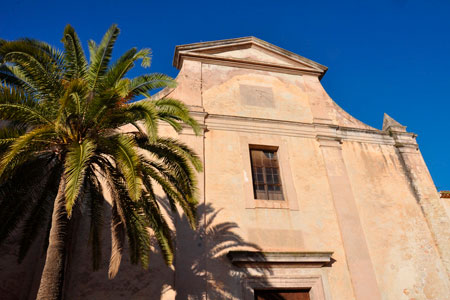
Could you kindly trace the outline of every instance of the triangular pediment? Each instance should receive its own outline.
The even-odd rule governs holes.
[[[177,46],[175,51],[174,62],[174,66],[181,70],[184,59],[199,60],[214,64],[228,65],[246,68],[270,70],[278,72],[300,74],[314,74],[321,77],[325,74],[327,67],[296,54],[254,37],[240,38],[210,42],[206,42]]]

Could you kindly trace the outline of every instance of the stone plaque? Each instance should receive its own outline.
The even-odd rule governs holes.
[[[240,89],[241,103],[245,105],[257,106],[262,107],[274,107],[274,100],[273,95],[272,88],[259,86],[241,84]]]

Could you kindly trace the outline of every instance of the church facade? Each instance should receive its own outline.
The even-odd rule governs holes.
[[[381,131],[362,123],[342,110],[325,92],[319,81],[328,69],[321,65],[255,38],[237,39],[180,46],[176,48],[174,64],[180,71],[177,88],[163,95],[180,99],[197,111],[205,130],[202,148],[197,148],[204,158],[205,172],[202,184],[204,202],[218,212],[215,223],[232,222],[236,224],[235,232],[254,248],[247,252],[230,250],[219,272],[235,272],[238,276],[222,283],[233,290],[228,297],[239,299],[256,299],[255,294],[274,289],[306,291],[312,299],[449,299],[450,233],[449,220],[417,145],[416,136],[386,114]],[[215,287],[213,280],[207,283],[206,294]]]
[[[176,230],[177,254],[173,268],[165,267],[158,254],[152,255],[149,270],[142,270],[124,261],[115,280],[107,281],[107,261],[103,270],[91,273],[86,242],[81,236],[73,247],[75,261],[69,263],[65,299],[245,299],[375,300],[450,299],[450,226],[449,219],[416,142],[416,136],[386,114],[381,130],[370,127],[345,112],[327,94],[320,82],[328,68],[310,60],[253,37],[234,39],[177,46],[175,51],[174,66],[180,69],[177,88],[164,90],[155,96],[175,98],[185,102],[204,130],[200,137],[185,129],[178,137],[192,147],[204,161],[204,172],[199,175],[199,231],[191,231],[182,215],[172,216]],[[24,266],[18,266],[14,274],[23,274],[28,290],[23,291],[10,280],[10,287],[19,289],[18,299],[27,299],[24,295],[36,288],[36,275],[26,274]],[[167,127],[162,127],[166,135],[176,135]],[[28,266],[34,262],[28,258]]]

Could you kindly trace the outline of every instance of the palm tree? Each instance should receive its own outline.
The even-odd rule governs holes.
[[[151,233],[156,237],[167,264],[171,264],[174,250],[169,226],[160,208],[160,199],[155,195],[154,186],[160,186],[172,210],[180,207],[189,220],[191,226],[195,228],[196,190],[195,171],[201,171],[201,161],[188,146],[174,139],[159,137],[157,123],[166,122],[178,132],[187,126],[199,133],[199,126],[182,103],[173,99],[135,101],[138,96],[149,96],[152,90],[174,85],[174,81],[166,75],[153,73],[129,79],[125,77],[139,59],[144,67],[150,67],[150,49],[130,49],[111,65],[112,50],[120,31],[115,24],[110,27],[99,44],[89,40],[90,62],[87,61],[79,39],[73,28],[67,24],[63,35],[64,52],[60,51],[43,42],[29,39],[10,41],[0,40],[0,121],[0,192],[0,244],[21,224],[19,262],[23,259],[34,241],[42,232],[46,232],[47,246],[45,263],[37,297],[39,299],[61,299],[67,243],[71,239],[67,231],[76,218],[75,210],[83,207],[89,211],[90,233],[94,271],[100,267],[101,251],[101,227],[103,223],[103,208],[106,194],[111,197],[111,217],[112,249],[108,274],[112,279],[118,271],[125,240],[128,239],[131,262],[147,267]],[[128,124],[133,130],[123,129]]]

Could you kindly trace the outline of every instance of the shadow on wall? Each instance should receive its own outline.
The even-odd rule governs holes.
[[[128,249],[124,248],[124,255],[117,277],[108,281],[107,274],[110,250],[110,234],[108,226],[104,225],[103,236],[103,257],[100,270],[94,273],[91,264],[91,251],[88,240],[89,232],[89,222],[80,222],[76,231],[69,255],[70,259],[67,265],[64,288],[64,299],[102,299],[168,299],[173,300],[204,299],[207,292],[209,299],[241,299],[246,290],[244,282],[246,277],[258,276],[264,284],[268,269],[252,268],[252,275],[247,269],[234,266],[226,256],[232,250],[260,251],[259,246],[247,242],[237,233],[238,225],[232,222],[217,223],[216,218],[221,213],[210,205],[199,205],[198,210],[199,225],[197,230],[191,229],[185,216],[176,212],[169,214],[175,227],[176,255],[173,267],[166,267],[155,241],[153,241],[154,251],[151,255],[149,270],[143,270],[140,266],[132,265],[129,260]],[[32,250],[21,265],[17,264],[17,242],[14,236],[0,250],[0,299],[34,299],[39,285],[40,277],[45,256],[42,245],[35,243]],[[110,207],[105,206],[107,220]],[[89,220],[81,216],[82,220]]]
[[[185,215],[173,214],[172,220],[176,228],[176,246],[177,250],[174,275],[175,279],[171,287],[176,294],[175,300],[196,299],[205,299],[205,291],[209,299],[241,299],[246,287],[243,283],[246,277],[258,275],[264,283],[268,270],[261,268],[254,270],[257,274],[250,274],[247,269],[233,266],[227,257],[228,252],[237,250],[258,251],[262,250],[255,244],[246,242],[240,235],[235,232],[239,227],[235,222],[216,223],[216,218],[220,212],[208,204],[198,206],[198,217],[199,223],[198,230],[191,230]]]

